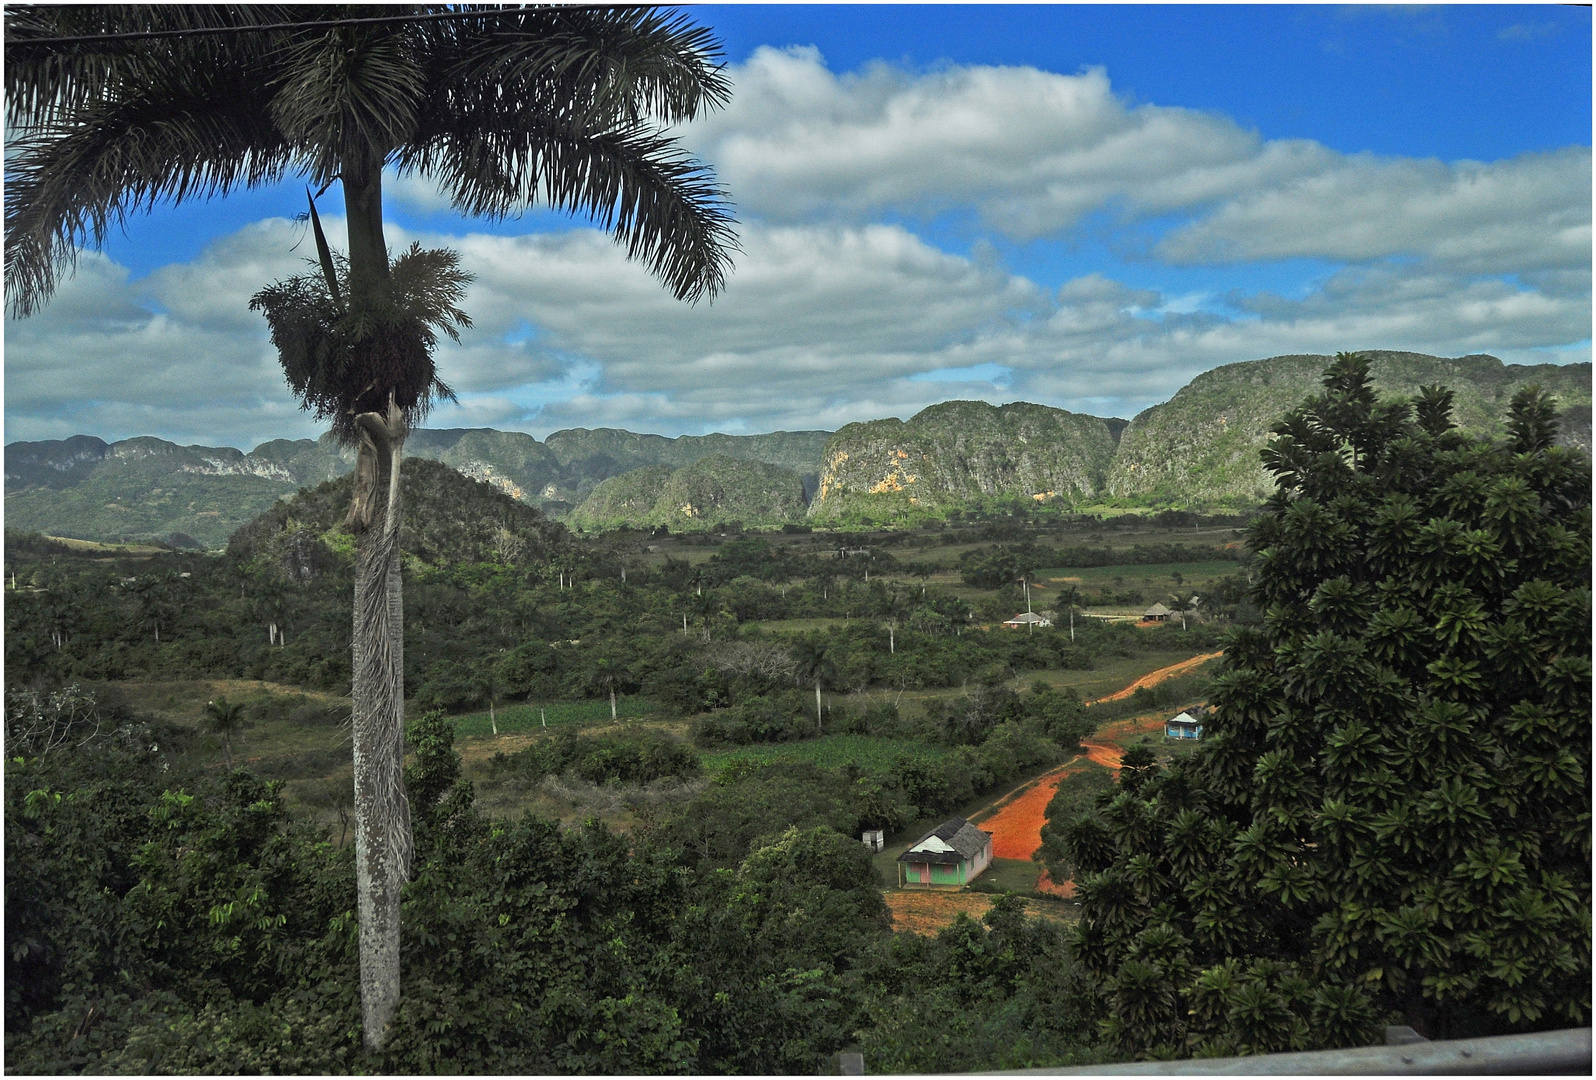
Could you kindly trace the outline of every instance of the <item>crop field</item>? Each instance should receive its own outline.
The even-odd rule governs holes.
[[[894,929],[929,936],[952,924],[961,912],[978,921],[993,904],[993,894],[963,891],[890,890],[883,896],[892,913]],[[1024,900],[1027,916],[1046,918],[1062,922],[1073,922],[1076,916],[1071,906],[1056,901],[1029,899]]]
[[[702,754],[705,773],[712,775],[731,762],[740,759],[767,762],[809,762],[827,769],[838,769],[852,761],[867,773],[885,773],[900,757],[938,758],[950,752],[949,747],[911,740],[849,734],[824,736],[820,738],[789,743],[767,744]]]
[[[611,723],[610,705],[607,699],[509,705],[496,709],[492,720],[487,709],[448,718],[458,736],[478,736],[491,735],[495,721],[500,734],[524,733],[566,724]],[[616,714],[619,720],[629,720],[650,718],[662,713],[661,707],[650,699],[639,696],[617,695]]]

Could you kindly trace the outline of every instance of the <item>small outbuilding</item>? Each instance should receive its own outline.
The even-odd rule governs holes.
[[[1201,739],[1203,730],[1202,709],[1195,709],[1181,713],[1165,722],[1164,731],[1166,738],[1179,739]]]
[[[885,835],[883,829],[867,829],[862,831],[861,838],[863,844],[872,854],[881,852],[885,847]]]
[[[1144,612],[1143,620],[1151,622],[1164,622],[1173,614],[1172,610],[1161,603],[1155,603]]]
[[[1017,615],[1001,624],[1007,627],[1014,628],[1037,627],[1048,627],[1052,625],[1051,620],[1043,616],[1028,611]]]
[[[948,820],[897,857],[899,888],[958,889],[972,881],[989,865],[992,857],[992,834],[980,829],[965,819],[956,817]]]

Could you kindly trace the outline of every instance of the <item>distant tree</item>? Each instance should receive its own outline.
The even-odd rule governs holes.
[[[1284,418],[1262,456],[1278,487],[1252,528],[1254,601],[1265,613],[1262,626],[1236,632],[1214,686],[1202,744],[1168,768],[1124,769],[1116,798],[1065,825],[1061,846],[1078,868],[1082,915],[1075,948],[1106,994],[1105,1033],[1123,1052],[1229,1054],[1360,1044],[1397,1019],[1436,1039],[1590,1023],[1590,461],[1554,445],[1553,404],[1533,386],[1513,396],[1505,441],[1472,440],[1453,429],[1446,394],[1428,387],[1414,405],[1375,397],[1364,359],[1342,354],[1324,375],[1324,391]]]
[[[245,708],[242,704],[230,704],[225,697],[219,697],[206,703],[204,711],[206,729],[222,739],[226,765],[230,772],[232,768],[232,741],[240,735],[245,726],[244,712]]]
[[[1186,616],[1194,607],[1191,594],[1186,592],[1179,592],[1169,596],[1168,603],[1171,613],[1179,616],[1183,630],[1187,628],[1186,621]]]
[[[824,684],[833,683],[837,677],[838,667],[827,646],[818,638],[805,638],[800,641],[794,650],[794,658],[799,679],[813,686],[815,693],[815,702],[817,729],[823,731],[822,688]]]

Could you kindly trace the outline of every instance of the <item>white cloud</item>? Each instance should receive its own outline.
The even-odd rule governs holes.
[[[1361,262],[1399,255],[1425,256],[1468,272],[1497,273],[1591,265],[1591,160],[1589,148],[1576,147],[1552,153],[1529,154],[1493,164],[1365,157],[1344,158],[1323,171],[1233,198],[1205,219],[1175,230],[1158,245],[1157,254],[1178,264],[1312,257]]]
[[[1201,264],[1303,257],[1358,261],[1417,254],[1482,274],[1590,264],[1590,150],[1584,146],[1486,164],[1343,155],[1306,139],[1267,141],[1220,115],[1150,104],[1128,105],[1114,94],[1105,70],[1066,75],[1025,67],[951,66],[920,74],[879,63],[856,75],[835,75],[815,49],[761,49],[732,73],[737,89],[728,109],[688,128],[688,138],[710,160],[747,214],[771,220],[868,220],[884,212],[928,214],[974,206],[987,226],[1020,241],[1065,235],[1087,215],[1104,211],[1130,219],[1170,214],[1188,218],[1159,242],[1155,254],[1172,262]]]

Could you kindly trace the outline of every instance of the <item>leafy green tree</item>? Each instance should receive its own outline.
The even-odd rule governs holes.
[[[1075,947],[1106,993],[1105,1033],[1123,1050],[1155,1054],[1255,1052],[1365,1043],[1383,1018],[1400,1019],[1433,1038],[1588,1024],[1590,975],[1590,461],[1553,445],[1553,405],[1533,386],[1512,398],[1505,440],[1471,440],[1453,429],[1446,392],[1427,387],[1416,403],[1376,399],[1364,360],[1343,353],[1325,373],[1324,390],[1284,419],[1263,455],[1278,489],[1251,528],[1255,578],[1251,595],[1265,619],[1235,634],[1213,688],[1203,744],[1167,769],[1124,770],[1118,796],[1064,827],[1084,909]]]
[[[306,175],[324,191],[336,180],[344,191],[348,252],[334,256],[310,202],[320,271],[267,288],[251,304],[265,312],[290,386],[301,401],[359,453],[347,527],[358,536],[353,629],[355,777],[365,1039],[379,1047],[399,1001],[399,890],[409,871],[410,831],[400,769],[403,739],[403,624],[399,550],[401,453],[409,428],[448,387],[438,378],[431,353],[439,331],[453,336],[470,321],[457,305],[468,281],[454,253],[414,248],[392,260],[384,237],[382,184],[385,167],[434,179],[462,212],[498,218],[539,201],[594,216],[684,300],[715,294],[723,284],[733,239],[718,190],[702,169],[653,126],[683,122],[728,97],[711,34],[682,18],[646,9],[410,8],[392,19],[350,23],[339,8],[105,6],[9,8],[6,18],[7,126],[17,132],[8,166],[5,265],[8,297],[18,316],[38,309],[82,243],[98,245],[129,212]]]

